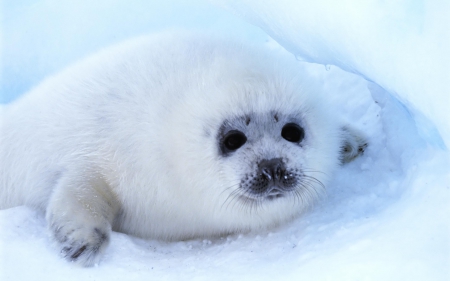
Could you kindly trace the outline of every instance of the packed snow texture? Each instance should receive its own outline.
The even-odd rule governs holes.
[[[170,27],[206,27],[210,30],[232,35],[236,29],[241,37],[265,44],[275,52],[283,51],[278,43],[297,56],[298,62],[319,79],[340,111],[335,113],[366,133],[370,144],[364,156],[339,169],[328,187],[327,196],[319,201],[308,213],[288,224],[264,233],[238,234],[216,239],[173,242],[147,241],[119,233],[113,233],[111,243],[99,265],[92,268],[80,268],[60,258],[49,240],[42,214],[23,206],[0,211],[0,280],[323,280],[450,280],[450,181],[449,154],[446,146],[450,145],[448,66],[450,47],[446,26],[450,26],[450,15],[446,1],[341,1],[339,7],[328,1],[212,1],[259,26],[279,42],[273,41],[260,30],[207,3],[198,0],[192,5],[171,1],[160,4],[149,4],[145,1],[62,1],[45,0],[41,1],[7,1],[3,5],[2,79],[1,84],[2,102],[10,101],[48,75],[75,60],[110,43],[145,32]]]

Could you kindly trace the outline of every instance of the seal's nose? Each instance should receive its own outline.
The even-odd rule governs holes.
[[[252,194],[263,196],[267,196],[269,198],[273,198],[281,196],[285,193],[292,191],[296,187],[297,181],[297,174],[293,171],[287,169],[284,163],[281,158],[274,158],[272,159],[266,159],[262,160],[258,163],[257,172],[251,180],[251,183],[248,189]]]
[[[260,162],[258,167],[261,174],[266,180],[276,182],[280,181],[282,177],[285,173],[285,167],[281,159],[282,158],[275,158],[267,160],[265,159]]]

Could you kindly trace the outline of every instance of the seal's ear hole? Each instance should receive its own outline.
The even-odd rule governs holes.
[[[298,143],[302,141],[304,137],[305,133],[304,134],[304,129],[297,124],[293,123],[288,123],[282,128],[281,135],[286,141]]]
[[[363,134],[355,129],[351,128],[347,126],[341,128],[342,140],[340,154],[340,160],[341,164],[344,164],[350,162],[359,156],[363,154],[368,145],[368,143]]]
[[[223,141],[223,146],[229,151],[234,151],[238,149],[246,143],[247,139],[247,138],[243,132],[237,130],[233,130],[231,131],[230,131],[224,136]]]

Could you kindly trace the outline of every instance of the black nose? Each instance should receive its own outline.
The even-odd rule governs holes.
[[[250,181],[247,177],[243,180],[242,185],[246,190],[252,194],[259,196],[265,196],[272,198],[283,196],[283,194],[291,191],[296,188],[298,175],[295,171],[287,169],[281,158],[275,158],[271,159],[267,159],[261,160],[258,164],[258,168],[257,173],[250,177]]]
[[[267,181],[279,182],[282,178],[285,173],[285,166],[282,161],[281,158],[274,158],[272,159],[267,160],[265,159],[260,162],[258,167],[261,174]]]

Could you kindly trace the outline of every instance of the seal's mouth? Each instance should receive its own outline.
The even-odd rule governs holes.
[[[269,191],[265,193],[267,194],[262,194],[263,197],[267,199],[271,200],[283,197],[293,189],[294,188],[285,189],[287,188],[281,188],[278,186],[273,186],[267,190]]]
[[[280,198],[285,197],[285,195],[281,193],[279,194],[269,195],[264,198],[270,201],[275,200]]]
[[[275,186],[271,186],[264,191],[266,192],[254,192],[254,190],[248,190],[243,194],[241,195],[241,199],[246,201],[250,200],[259,201],[266,200],[270,201],[286,197],[288,197],[296,187],[284,188],[274,185]]]

